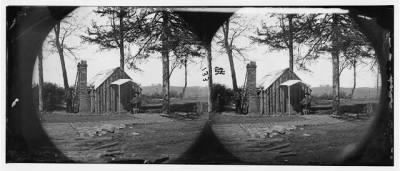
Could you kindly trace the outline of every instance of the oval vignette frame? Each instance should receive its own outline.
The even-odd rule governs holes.
[[[32,72],[37,52],[52,26],[77,7],[33,7],[28,12],[28,16],[15,24],[11,30],[7,30],[7,37],[6,41],[7,49],[6,92],[6,112],[7,116],[6,149],[17,149],[32,156],[30,160],[21,162],[73,162],[65,157],[61,152],[57,150],[42,128],[34,106],[35,102],[27,99],[33,99],[32,92]],[[394,130],[394,112],[393,101],[394,97],[393,82],[394,77],[393,46],[393,22],[394,10],[389,6],[372,7],[361,6],[357,7],[341,7],[350,11],[350,16],[360,25],[364,26],[361,31],[366,35],[372,44],[377,54],[381,73],[382,88],[380,93],[379,106],[378,112],[364,138],[351,148],[344,151],[342,157],[337,161],[337,165],[393,165],[393,160]],[[225,19],[233,13],[225,13],[183,10],[177,12],[190,24],[201,39],[206,42],[210,42],[216,31]],[[213,156],[209,152],[224,153],[225,157],[229,155],[212,132],[207,123],[199,138],[183,156],[190,159],[185,161],[175,161],[179,163],[195,164],[200,163],[214,163],[214,160],[207,160],[208,155]],[[54,161],[43,161],[37,158],[33,160],[35,151],[44,147],[52,147],[46,149],[59,155]],[[8,6],[7,11],[7,21],[12,21],[11,17],[16,15],[18,7]],[[376,22],[364,20],[356,16],[360,14],[376,19]],[[12,108],[11,104],[16,98],[20,99],[18,107]],[[360,159],[367,159],[374,163],[356,163]],[[14,162],[7,154],[6,162]],[[205,161],[195,161],[199,157],[203,157]],[[384,41],[389,38],[390,42]],[[391,82],[385,80],[392,80]]]

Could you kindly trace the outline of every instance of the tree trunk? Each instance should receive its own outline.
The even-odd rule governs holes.
[[[288,16],[289,24],[289,29],[288,33],[289,41],[289,69],[291,71],[293,71],[293,58],[294,60],[293,51],[293,22],[292,24],[293,15],[289,14]]]
[[[353,64],[353,86],[351,94],[350,98],[351,97],[352,100],[354,98],[354,94],[356,86],[356,62],[354,59]]]
[[[376,96],[378,100],[379,98],[379,86],[380,88],[379,83],[380,70],[379,63],[377,66],[377,75],[376,90]]]
[[[212,60],[211,47],[211,43],[207,43],[206,45],[207,53],[208,71],[208,90],[209,88],[208,97],[208,111],[209,113],[213,112],[213,102],[212,98],[213,94],[213,88],[212,71]]]
[[[340,114],[340,95],[339,97],[340,91],[340,87],[339,68],[339,52],[338,37],[339,33],[338,26],[338,19],[336,14],[333,14],[333,25],[332,50],[331,54],[332,56],[332,65],[333,87],[333,92],[332,90],[333,99],[332,110],[333,108],[332,114]]]
[[[124,49],[123,45],[124,47],[123,42],[124,44],[123,40],[121,40],[121,44],[119,48],[120,52],[120,68],[123,72],[124,70]]]
[[[38,88],[39,96],[39,110],[40,112],[43,111],[43,56],[42,49],[40,49],[40,51],[38,55],[38,62],[39,78]]]
[[[234,64],[232,50],[232,46],[233,45],[229,44],[228,38],[229,40],[229,20],[224,23],[225,27],[223,30],[224,36],[224,44],[226,51],[229,60],[231,73],[233,90],[235,95],[235,104],[236,112],[239,113],[240,111],[240,97],[237,84],[235,67]]]
[[[62,44],[60,42],[60,23],[57,23],[54,29],[56,38],[56,45],[59,55],[61,63],[63,78],[65,93],[66,107],[66,111],[68,112],[72,112],[72,96],[71,91],[69,87],[67,74],[66,70]]]
[[[123,24],[123,15],[122,15],[120,16],[119,17],[120,22],[119,26],[120,28],[119,37],[120,41],[119,45],[120,55],[120,68],[123,72],[124,70],[124,38],[123,29],[124,31]],[[122,13],[122,10],[121,11]]]
[[[187,60],[186,58],[184,62],[185,76],[185,81],[184,86],[182,90],[181,97],[183,100],[185,93],[185,91],[187,87]]]
[[[170,106],[169,97],[169,60],[168,47],[167,49],[168,43],[168,37],[167,33],[168,25],[168,15],[164,10],[162,13],[163,20],[162,23],[162,27],[163,31],[161,36],[162,46],[162,53],[161,51],[162,56],[163,80],[162,90],[163,96],[163,101],[162,112],[168,114],[170,111],[169,104]]]
[[[237,86],[236,74],[234,64],[232,50],[232,46],[233,45],[229,44],[228,38],[229,40],[229,21],[226,21],[225,24],[225,29],[223,30],[224,34],[224,43],[225,47],[228,57],[230,65],[232,81],[233,90],[236,92],[238,87]]]

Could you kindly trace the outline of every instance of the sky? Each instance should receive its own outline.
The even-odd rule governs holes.
[[[79,48],[74,51],[75,57],[69,54],[67,54],[65,59],[69,84],[72,86],[75,82],[78,60],[86,60],[88,65],[88,81],[98,72],[119,66],[119,49],[104,50],[100,50],[98,45],[90,44],[82,42],[79,36],[86,33],[85,32],[93,20],[101,24],[107,21],[93,13],[94,7],[81,7],[74,11],[73,15],[77,18],[72,22],[80,26],[73,34],[66,39],[66,44]],[[250,44],[249,40],[244,36],[235,41],[237,46],[242,47],[248,47],[248,51],[244,51],[245,56],[248,60],[244,61],[239,58],[234,58],[238,86],[243,86],[246,72],[246,65],[250,60],[256,62],[257,66],[257,80],[261,79],[263,76],[272,71],[287,68],[289,57],[287,50],[275,51],[265,45]],[[323,85],[332,85],[332,67],[329,55],[325,55],[307,67],[312,71],[310,72],[302,71],[295,69],[295,73],[305,82],[313,87],[317,87]],[[297,11],[290,11],[293,9],[277,9],[266,8],[262,9],[245,9],[237,11],[242,17],[241,22],[248,26],[248,30],[242,34],[247,35],[252,34],[262,21],[272,24],[276,21],[270,19],[266,16],[267,12],[284,13],[290,12],[309,13],[327,12],[327,9],[297,9]],[[162,67],[160,54],[156,54],[138,64],[142,72],[125,69],[134,81],[144,86],[162,83]],[[43,63],[44,77],[44,82],[52,82],[62,86],[63,82],[60,60],[58,54],[53,52],[47,42],[43,43],[43,53],[44,59]],[[225,75],[213,75],[214,82],[224,84],[229,87],[232,87],[231,74],[227,55],[219,52],[221,47],[217,46],[214,41],[212,45],[213,67],[222,67],[225,71]],[[188,86],[207,86],[207,82],[203,80],[203,70],[207,65],[206,59],[196,59],[197,63],[189,64],[188,75]],[[376,83],[377,73],[370,71],[370,66],[362,65],[357,68],[357,87],[376,87]],[[171,86],[184,86],[184,68],[176,68],[173,73],[170,80]],[[353,87],[353,70],[345,69],[340,78],[341,87]],[[37,63],[33,73],[34,83],[38,81]],[[332,9],[332,11],[339,12],[344,12],[339,10]]]

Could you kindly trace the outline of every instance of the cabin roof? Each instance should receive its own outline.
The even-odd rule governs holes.
[[[119,79],[117,80],[112,82],[111,85],[120,85],[124,84],[128,82],[133,82],[132,79]]]
[[[301,80],[295,79],[293,80],[288,80],[280,84],[280,86],[291,86],[298,83],[303,83],[304,84]]]
[[[115,72],[113,71],[115,71],[120,67],[116,67],[116,68],[109,69],[98,72],[95,76],[90,79],[87,84],[89,86],[93,86],[95,90],[96,89],[110,76]]]
[[[267,74],[263,77],[257,82],[257,87],[262,87],[267,88],[273,84],[285,71],[289,69],[290,68],[286,68],[284,69],[276,70],[271,72]]]

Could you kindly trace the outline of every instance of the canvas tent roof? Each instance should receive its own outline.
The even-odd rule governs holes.
[[[262,87],[267,88],[273,84],[288,68],[284,68],[286,69],[282,69],[274,71],[273,71],[267,74],[263,77],[262,78],[257,84],[258,87]]]
[[[95,90],[96,89],[110,76],[111,76],[114,71],[120,67],[116,67],[116,68],[109,69],[101,71],[98,73],[88,81],[88,86],[93,86]]]

